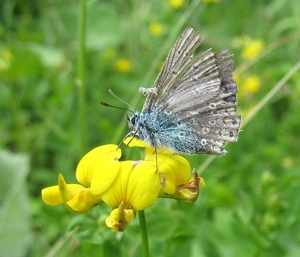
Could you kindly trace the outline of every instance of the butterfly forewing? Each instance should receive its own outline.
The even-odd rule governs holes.
[[[169,110],[175,113],[177,112],[186,110],[190,108],[194,110],[197,106],[201,106],[205,105],[207,101],[213,99],[217,96],[220,84],[220,79],[219,72],[214,55],[211,50],[209,50],[202,55],[195,58],[196,62],[192,62],[189,67],[182,76],[182,77],[175,81],[173,81],[174,85],[170,86],[169,91],[161,95],[154,104],[153,109],[160,108],[164,108],[165,110]]]
[[[177,40],[174,45],[170,51],[164,64],[156,80],[155,80],[153,88],[148,91],[143,88],[139,90],[145,94],[149,94],[144,104],[143,111],[146,111],[150,109],[154,99],[157,97],[159,90],[165,92],[176,78],[180,77],[181,72],[186,69],[187,65],[191,62],[193,54],[195,50],[201,44],[202,40],[200,34],[196,33],[192,28],[186,28],[179,38]]]

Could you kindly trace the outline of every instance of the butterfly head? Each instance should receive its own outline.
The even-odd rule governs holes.
[[[139,123],[140,114],[139,112],[135,112],[133,113],[129,116],[127,116],[127,122],[130,129],[135,130],[136,130],[138,126],[137,124]]]

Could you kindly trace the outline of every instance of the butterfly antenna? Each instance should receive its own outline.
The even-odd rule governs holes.
[[[126,110],[128,110],[129,111],[133,113],[134,113],[134,110],[132,106],[130,105],[125,101],[119,97],[115,95],[115,93],[110,89],[108,90],[111,95],[117,99],[122,102],[130,108]]]
[[[117,109],[119,109],[131,112],[132,113],[134,113],[132,110],[125,108],[112,105],[109,104],[105,102],[101,101],[100,103],[105,106],[110,107]]]

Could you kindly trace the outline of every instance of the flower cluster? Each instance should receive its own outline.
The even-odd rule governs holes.
[[[58,176],[58,185],[46,188],[42,190],[42,197],[45,203],[52,205],[64,204],[67,209],[75,213],[85,213],[91,210],[94,206],[105,203],[114,208],[106,221],[107,226],[113,231],[124,231],[128,226],[135,216],[136,211],[143,210],[151,206],[158,197],[179,199],[189,201],[195,201],[199,193],[199,187],[204,186],[204,180],[198,176],[195,170],[191,179],[190,165],[184,157],[173,154],[167,150],[156,151],[152,148],[147,147],[143,142],[130,138],[128,138],[126,143],[130,146],[135,146],[146,147],[144,160],[135,160],[120,161],[121,151],[117,145],[110,144],[95,148],[84,156],[79,163],[76,172],[76,178],[80,184],[67,184],[61,174]]]

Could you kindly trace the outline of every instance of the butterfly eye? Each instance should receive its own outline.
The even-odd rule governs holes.
[[[137,115],[136,114],[134,115],[130,118],[130,123],[134,126],[136,122]]]

